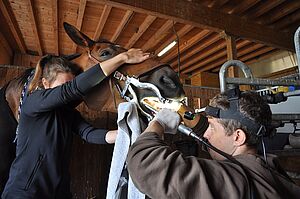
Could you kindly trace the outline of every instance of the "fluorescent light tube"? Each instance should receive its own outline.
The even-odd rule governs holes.
[[[158,57],[162,56],[164,54],[168,51],[173,47],[175,46],[177,42],[175,41],[172,42],[161,51],[158,53]]]

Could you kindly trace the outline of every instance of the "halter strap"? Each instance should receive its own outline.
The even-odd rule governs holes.
[[[20,100],[19,101],[18,112],[17,119],[19,123],[20,113],[21,115],[21,109],[24,102],[27,97],[27,91],[29,83],[32,79],[34,75],[35,71],[36,70],[32,70],[23,86],[23,88],[21,92]],[[19,125],[17,125],[16,131],[16,135],[14,140],[13,143],[16,143],[18,135],[19,129]]]

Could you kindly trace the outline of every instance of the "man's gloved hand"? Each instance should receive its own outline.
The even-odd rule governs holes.
[[[177,130],[178,127],[181,120],[180,115],[176,112],[170,109],[169,109],[163,108],[165,109],[162,109],[157,113],[152,121],[156,121],[160,123],[160,124],[164,129],[165,133],[174,134],[176,134]]]

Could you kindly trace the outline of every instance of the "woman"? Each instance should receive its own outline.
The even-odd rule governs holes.
[[[79,135],[88,142],[100,144],[114,143],[116,136],[116,131],[109,131],[95,128],[83,120],[79,113],[75,108],[78,103],[87,92],[124,63],[138,63],[143,61],[149,57],[149,53],[144,53],[139,49],[131,49],[126,52],[120,54],[111,59],[96,65],[74,78],[76,73],[75,66],[63,58],[48,56],[42,58],[37,66],[34,77],[29,87],[29,95],[22,107],[19,124],[16,157],[10,169],[9,179],[1,197],[6,199],[17,198],[71,198],[70,187],[70,178],[68,170],[71,152],[72,136],[73,132]]]

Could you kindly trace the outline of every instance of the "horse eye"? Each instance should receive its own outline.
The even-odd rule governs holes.
[[[112,55],[112,53],[111,52],[107,50],[104,50],[100,52],[100,57],[104,59],[107,58],[107,57]]]

